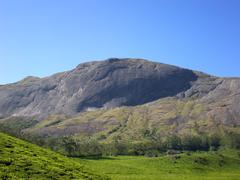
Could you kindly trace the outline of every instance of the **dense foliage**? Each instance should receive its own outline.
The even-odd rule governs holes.
[[[93,137],[84,137],[68,136],[56,138],[44,138],[37,136],[25,136],[27,139],[42,146],[48,147],[55,151],[57,151],[68,156],[76,157],[89,156],[104,156],[127,155],[138,155],[153,156],[157,156],[162,153],[172,151],[180,152],[183,151],[215,151],[222,147],[233,149],[240,149],[240,134],[234,133],[232,132],[228,134],[226,132],[224,135],[216,134],[206,135],[208,134],[196,135],[188,135],[182,136],[172,135],[165,138],[152,138],[148,140],[138,141],[132,141],[121,140],[116,138],[112,141],[108,142],[100,141]]]
[[[21,119],[19,120],[11,119],[3,123],[0,124],[0,131],[2,131],[31,142],[41,146],[50,148],[65,155],[74,157],[79,156],[104,156],[108,155],[112,156],[117,155],[134,155],[157,156],[163,152],[166,152],[170,150],[183,151],[213,151],[217,150],[221,147],[224,147],[232,149],[240,149],[240,134],[239,130],[223,128],[216,129],[212,132],[205,132],[199,131],[199,127],[197,127],[195,123],[195,128],[193,132],[187,130],[184,134],[170,133],[168,135],[155,132],[154,130],[142,129],[141,132],[135,136],[131,137],[120,135],[115,135],[110,138],[106,138],[106,135],[81,136],[77,134],[68,136],[44,136],[40,134],[30,133],[24,133],[22,129],[32,125],[34,121]]]

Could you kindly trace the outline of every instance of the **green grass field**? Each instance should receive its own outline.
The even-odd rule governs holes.
[[[92,171],[83,165],[82,166],[81,162],[77,162],[71,159],[54,152],[37,146],[18,139],[7,135],[0,132],[0,179],[12,179],[16,180],[23,179],[34,179],[32,180],[52,179],[50,180],[59,179],[106,179],[105,177],[96,174]]]
[[[153,158],[140,156],[121,156],[113,157],[91,158],[68,158],[54,152],[26,142],[2,133],[0,133],[0,179],[65,179],[106,179],[109,177],[115,180],[139,180],[143,179],[146,180],[183,180],[194,179],[199,180],[203,179],[210,180],[240,180],[240,151],[232,150],[220,150],[216,152],[207,152],[183,153],[179,155],[161,155],[163,156]]]
[[[240,180],[240,152],[235,151],[231,150],[226,150],[224,151],[212,152],[188,153],[184,153],[180,155],[174,156],[163,155],[162,157],[157,157],[153,158],[138,156],[123,156],[113,157],[98,159],[86,159],[82,162],[86,165],[90,167],[97,172],[104,173],[108,175],[113,179],[120,180],[132,180],[136,179],[153,180],[167,180],[171,179],[176,180],[183,179],[187,180],[190,179],[199,180],[203,179],[212,180]]]

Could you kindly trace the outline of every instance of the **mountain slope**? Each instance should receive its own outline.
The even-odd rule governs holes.
[[[0,179],[108,179],[94,173],[89,170],[84,166],[76,162],[49,150],[44,149],[37,146],[9,136],[2,133],[0,133]]]
[[[197,80],[198,75],[190,70],[180,68],[173,66],[157,63],[139,59],[110,59],[105,61],[93,62],[81,64],[71,71],[61,73],[48,77],[40,79],[40,78],[29,77],[19,82],[12,84],[0,87],[0,116],[5,117],[13,115],[16,116],[36,116],[41,119],[53,114],[57,114],[74,115],[87,109],[102,108],[107,108],[118,107],[123,105],[132,106],[147,103],[168,96],[173,96],[190,88],[192,82]]]
[[[3,86],[0,87],[0,128],[1,130],[15,134],[20,134],[35,135],[45,137],[56,137],[73,135],[79,137],[93,137],[102,141],[111,141],[116,138],[128,141],[140,141],[151,138],[155,136],[164,138],[170,135],[176,135],[183,136],[188,135],[217,134],[229,134],[240,133],[240,78],[223,78],[211,76],[206,74],[173,66],[140,59],[109,59],[105,61],[92,62],[81,64],[71,71],[57,74],[42,79],[33,77],[29,77],[17,83]]]
[[[240,132],[239,111],[232,108],[234,102],[239,96],[231,100],[229,97],[223,98],[216,102],[209,102],[202,99],[198,99],[186,98],[182,99],[176,98],[167,98],[143,105],[132,107],[123,107],[105,110],[92,111],[81,113],[79,116],[70,118],[61,116],[52,116],[25,130],[22,132],[50,137],[55,137],[67,135],[95,136],[105,141],[110,141],[117,137],[123,140],[139,141],[150,138],[146,134],[147,131],[150,136],[159,135],[157,136],[166,137],[173,134],[183,136],[189,134],[220,133],[221,131]]]

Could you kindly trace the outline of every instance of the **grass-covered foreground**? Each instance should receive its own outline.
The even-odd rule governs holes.
[[[87,168],[79,162],[73,160],[58,154],[49,150],[44,149],[37,146],[7,135],[0,133],[0,179],[47,179],[104,179],[104,176],[100,176],[94,173]]]
[[[52,151],[48,150],[7,135],[0,133],[0,179],[72,179],[106,179],[105,174],[113,179],[132,180],[138,179],[157,180],[182,179],[186,180],[190,179],[233,180],[240,180],[240,152],[235,150],[220,150],[216,152],[204,152],[184,153],[176,155],[163,155],[159,157],[129,156],[123,156],[99,158],[76,158],[74,159],[65,157]]]
[[[88,165],[97,172],[103,172],[105,173],[114,179],[129,180],[127,179],[136,180],[140,179],[155,180],[167,180],[172,179],[177,180],[182,179],[189,180],[187,179],[208,180],[240,180],[240,152],[231,150],[225,151],[211,152],[189,153],[184,153],[180,155],[164,155],[161,157],[156,157],[152,158],[140,156],[122,156],[106,158],[98,159],[85,159],[84,164]]]

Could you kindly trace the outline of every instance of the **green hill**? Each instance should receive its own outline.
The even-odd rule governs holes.
[[[22,132],[32,135],[37,135],[45,137],[56,137],[72,135],[91,137],[95,136],[98,140],[107,141],[111,141],[116,138],[128,141],[141,141],[145,139],[154,138],[153,136],[167,137],[172,134],[180,136],[191,135],[213,134],[217,133],[222,135],[226,132],[240,134],[240,126],[237,122],[237,117],[231,117],[231,121],[226,117],[220,114],[227,108],[225,105],[227,101],[226,99],[222,99],[217,103],[204,103],[198,100],[189,99],[165,98],[152,103],[131,107],[124,107],[109,109],[102,109],[94,111],[87,111],[82,113],[78,116],[73,117],[69,117],[58,115],[53,115],[44,120],[34,125],[29,125],[29,127],[16,127],[16,124],[30,123],[23,119],[15,120],[8,118],[0,120],[0,124],[6,128],[2,130],[11,129],[14,131],[17,129]],[[215,114],[219,113],[219,117],[224,117],[223,120],[215,118]]]
[[[49,150],[41,148],[37,146],[18,139],[7,135],[0,132],[0,179],[108,179],[103,176],[98,175],[92,172],[82,164],[67,158],[63,156]]]
[[[168,149],[195,150],[205,150],[216,149],[220,146],[231,148],[240,149],[240,126],[231,124],[232,120],[228,121],[227,116],[225,122],[219,122],[212,117],[212,113],[224,111],[226,101],[219,101],[217,105],[203,103],[198,100],[182,100],[175,98],[167,98],[139,106],[129,107],[124,107],[109,109],[104,109],[93,111],[86,111],[75,117],[70,117],[58,115],[51,116],[28,128],[19,128],[19,124],[28,123],[22,119],[16,120],[7,118],[0,120],[0,125],[6,129],[2,129],[9,132],[16,132],[16,129],[20,129],[20,133],[24,134],[26,138],[37,144],[39,139],[45,142],[44,145],[50,147],[55,150],[59,150],[66,149],[66,143],[61,143],[60,139],[67,136],[74,139],[75,142],[70,141],[77,151],[69,153],[67,155],[87,155],[98,154],[109,155],[113,154],[124,155],[143,155],[150,150],[164,151]],[[88,147],[90,143],[93,147],[98,146],[101,151],[94,153],[90,152]],[[114,153],[112,149],[118,149]],[[115,148],[106,146],[106,144]]]

